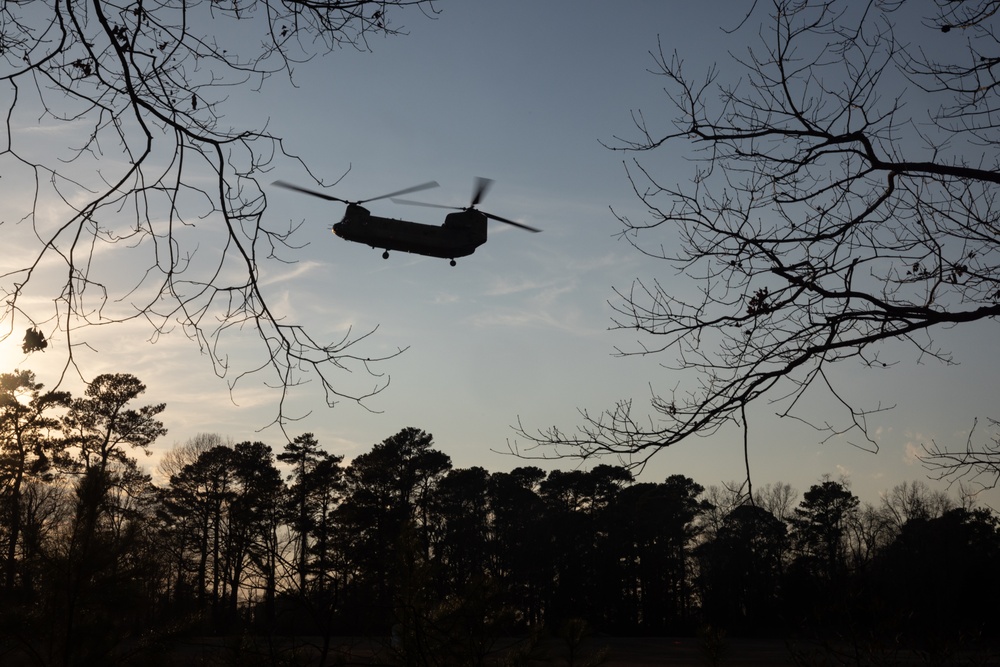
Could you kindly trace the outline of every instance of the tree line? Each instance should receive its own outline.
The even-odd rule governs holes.
[[[623,466],[544,471],[531,465],[494,473],[479,467],[456,468],[425,431],[407,427],[347,463],[306,432],[276,450],[261,442],[231,442],[219,435],[200,435],[166,453],[158,466],[164,480],[156,485],[133,456],[167,433],[158,418],[165,405],[134,405],[146,387],[131,374],[101,375],[78,397],[44,388],[30,371],[0,374],[0,647],[5,655],[33,656],[37,664],[110,664],[124,644],[152,646],[178,635],[297,635],[318,638],[324,663],[334,636],[391,636],[409,651],[408,664],[478,664],[496,637],[554,631],[570,622],[615,634],[690,635],[709,628],[738,637],[824,636],[882,645],[906,645],[940,653],[974,641],[1000,619],[985,603],[1000,593],[991,569],[1000,549],[995,515],[917,482],[898,484],[874,504],[861,502],[845,483],[824,478],[801,495],[782,482],[762,486],[750,496],[731,486],[704,487],[679,473],[659,482],[640,482]]]

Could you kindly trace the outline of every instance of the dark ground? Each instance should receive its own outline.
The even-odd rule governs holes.
[[[525,640],[509,640],[498,643],[497,649],[485,662],[490,666],[523,665],[530,667],[648,667],[656,666],[697,667],[716,665],[735,667],[773,667],[853,665],[889,666],[946,665],[1000,666],[1000,655],[994,650],[969,650],[959,654],[937,656],[891,647],[857,649],[846,645],[837,647],[815,643],[774,640],[726,639],[718,643],[696,638],[608,637],[588,637],[577,649],[571,661],[567,644],[560,639],[547,639],[531,647],[527,663],[511,660],[512,651],[528,649]],[[138,663],[151,667],[156,664],[212,667],[225,665],[310,664],[307,656],[315,656],[318,643],[301,639],[269,645],[245,640],[208,638],[203,640],[190,640],[160,655],[166,662],[144,661]],[[336,638],[326,665],[397,665],[401,664],[385,640]],[[267,653],[279,658],[273,662],[268,660]],[[289,661],[294,650],[298,661]]]
[[[929,665],[1000,667],[1000,651],[977,649],[937,656],[892,647],[866,648],[861,650],[845,645],[834,647],[817,643],[770,640],[728,639],[713,641],[697,638],[618,637],[596,636],[585,639],[571,656],[567,643],[559,639],[547,639],[530,646],[526,640],[505,640],[496,644],[496,649],[483,663],[489,667],[651,667],[698,667],[714,665],[737,667],[797,667],[853,665],[877,667],[910,667]],[[176,639],[168,645],[135,647],[120,654],[114,665],[152,667],[227,667],[231,665],[266,667],[273,665],[303,667],[318,665],[319,638],[274,639],[243,637]],[[386,641],[343,637],[334,639],[325,664],[331,667],[398,665],[402,663]],[[16,655],[17,651],[0,654],[0,665],[7,667],[41,664]],[[521,660],[513,658],[520,650]]]
[[[578,648],[571,664],[567,643],[558,639],[546,639],[528,650],[528,667],[602,665],[606,667],[699,666],[717,664],[736,667],[765,666],[782,667],[796,665],[786,644],[773,641],[729,640],[723,642],[721,660],[713,664],[702,641],[698,639],[598,637],[586,639]],[[202,640],[188,640],[165,652],[170,658],[170,664],[195,665],[255,664],[271,650],[287,659],[294,649],[300,659],[316,655],[319,640],[297,639],[293,646],[284,642],[269,647],[265,644],[229,639],[206,638]],[[327,661],[327,665],[399,665],[387,641],[337,638]],[[524,641],[508,640],[499,644],[496,651],[486,662],[491,665],[512,664],[503,659],[513,651],[528,649]]]

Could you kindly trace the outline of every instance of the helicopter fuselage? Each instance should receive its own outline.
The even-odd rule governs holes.
[[[349,204],[343,220],[333,226],[333,232],[339,237],[349,241],[365,244],[377,249],[402,251],[447,259],[468,256],[487,241],[487,216],[475,210],[465,210],[447,215],[443,224],[438,226],[376,216],[372,216],[368,210],[357,204]]]

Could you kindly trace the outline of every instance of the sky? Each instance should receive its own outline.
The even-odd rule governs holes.
[[[637,109],[665,129],[671,117],[650,51],[679,51],[693,71],[725,58],[734,38],[721,31],[738,23],[743,2],[681,3],[643,0],[615,3],[590,1],[465,0],[439,3],[441,13],[431,20],[415,11],[394,16],[408,35],[369,41],[370,52],[346,48],[296,68],[293,85],[273,76],[259,94],[228,109],[234,124],[269,122],[268,126],[327,183],[343,177],[331,194],[361,200],[430,180],[442,186],[411,198],[458,206],[468,203],[477,175],[496,180],[480,209],[543,229],[538,235],[491,222],[489,242],[453,267],[442,260],[395,252],[385,261],[379,251],[333,237],[329,226],[341,218],[344,206],[268,187],[268,218],[302,224],[296,264],[268,268],[263,277],[267,289],[288,317],[335,337],[351,326],[356,333],[377,329],[357,350],[373,357],[406,347],[406,352],[380,365],[390,384],[361,406],[347,400],[327,410],[315,383],[295,389],[291,406],[304,416],[288,433],[313,432],[328,450],[349,460],[407,426],[424,429],[456,467],[481,466],[494,472],[522,465],[568,468],[581,465],[573,460],[542,462],[513,457],[510,449],[527,446],[511,427],[571,429],[581,421],[578,410],[601,411],[626,398],[644,407],[652,391],[667,392],[674,385],[664,359],[615,356],[615,349],[637,349],[633,333],[610,330],[614,287],[627,288],[635,278],[653,278],[688,290],[683,278],[614,237],[621,227],[614,213],[642,220],[644,212],[624,173],[625,154],[603,147],[617,136],[634,136],[631,113]],[[869,502],[897,483],[919,479],[941,489],[914,458],[923,443],[963,447],[973,421],[996,417],[994,331],[987,323],[942,333],[937,340],[957,353],[955,367],[921,359],[908,347],[895,352],[902,363],[881,372],[850,366],[838,369],[859,400],[897,406],[869,420],[877,455],[839,439],[821,442],[822,436],[799,422],[776,419],[766,403],[751,412],[749,461],[755,484],[784,481],[802,492],[826,474],[850,479],[854,492]],[[148,385],[144,401],[168,403],[162,418],[169,431],[145,465],[152,471],[157,455],[199,433],[219,433],[236,441],[259,439],[280,450],[284,436],[271,427],[278,396],[251,376],[231,393],[193,343],[176,333],[150,344],[138,324],[116,328],[104,349],[87,359],[91,372],[132,372]],[[657,455],[639,476],[641,481],[660,481],[670,474],[686,474],[705,486],[741,479],[745,475],[742,431],[726,428],[712,437],[692,439]],[[23,356],[12,338],[0,350],[11,367],[30,368],[51,384],[55,359]],[[440,212],[379,201],[370,205],[373,214],[440,225]],[[666,182],[683,182],[692,172],[684,158],[661,150],[647,161]],[[277,160],[266,178],[315,187],[303,169],[292,160]],[[342,378],[345,387],[364,390],[376,380],[358,371]],[[232,347],[234,359],[251,347],[252,334]],[[828,405],[821,396],[811,408],[821,420]],[[992,491],[982,501],[996,505]]]

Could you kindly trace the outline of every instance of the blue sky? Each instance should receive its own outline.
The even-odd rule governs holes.
[[[230,100],[229,119],[235,124],[269,122],[269,126],[328,183],[344,176],[333,195],[363,199],[433,179],[442,187],[412,197],[452,205],[467,204],[476,175],[496,180],[481,209],[544,229],[536,235],[491,222],[489,242],[452,269],[447,261],[395,253],[385,262],[380,251],[336,239],[328,229],[343,214],[343,206],[268,187],[268,218],[303,223],[297,264],[271,267],[263,274],[268,289],[289,317],[333,338],[350,326],[357,332],[379,328],[358,350],[371,357],[405,347],[407,352],[379,367],[392,378],[386,390],[361,407],[347,401],[327,411],[314,383],[295,390],[294,407],[307,416],[289,432],[314,432],[327,449],[350,458],[408,425],[428,430],[456,465],[505,470],[526,463],[507,454],[518,418],[527,428],[572,427],[579,422],[578,407],[597,412],[626,397],[644,406],[652,390],[666,392],[677,382],[656,358],[614,358],[615,347],[634,348],[634,335],[610,330],[612,286],[627,288],[635,277],[652,277],[688,290],[691,284],[613,237],[620,227],[610,209],[638,220],[644,213],[624,174],[623,155],[600,145],[632,132],[630,112],[639,109],[665,129],[670,117],[660,79],[648,72],[659,40],[667,52],[677,49],[693,72],[704,68],[755,33],[746,28],[735,39],[720,30],[737,24],[744,3],[464,0],[440,3],[441,14],[429,21],[417,11],[395,17],[409,35],[370,41],[371,53],[345,49],[297,67],[294,87],[274,76],[258,95]],[[848,475],[857,494],[868,500],[900,481],[925,477],[911,455],[921,443],[964,444],[973,419],[999,415],[992,388],[998,371],[989,324],[942,334],[939,341],[956,352],[957,367],[924,362],[908,347],[895,352],[903,364],[880,373],[847,366],[840,370],[857,397],[898,407],[869,421],[881,449],[873,455],[838,439],[820,444],[821,436],[796,421],[775,419],[766,404],[751,414],[751,465],[756,484],[785,480],[803,492],[823,474]],[[260,439],[280,448],[281,433],[267,429],[277,396],[251,377],[230,393],[192,343],[176,333],[150,345],[141,331],[122,327],[109,334],[104,352],[87,357],[85,371],[131,371],[148,384],[147,400],[167,402],[168,436],[158,446],[161,451],[200,432],[218,432],[237,440]],[[650,482],[680,472],[707,486],[743,476],[742,434],[735,428],[661,452],[641,475]],[[663,150],[645,160],[667,182],[689,179],[691,165]],[[372,202],[373,214],[439,224],[438,211]],[[3,343],[13,364],[34,369],[43,381],[54,360],[22,357],[11,339]],[[292,160],[278,160],[266,177],[315,186]],[[361,372],[341,377],[345,387],[363,389],[375,383]],[[253,347],[252,335],[231,340],[234,361]],[[822,418],[829,402],[821,395],[809,409]]]

